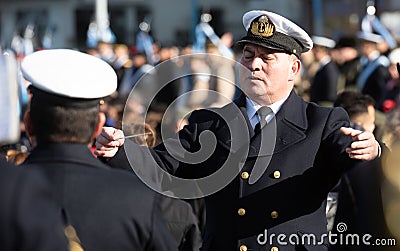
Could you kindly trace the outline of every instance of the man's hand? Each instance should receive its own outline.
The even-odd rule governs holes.
[[[341,131],[344,135],[348,135],[352,137],[354,141],[349,148],[346,149],[346,151],[349,155],[350,158],[361,160],[372,160],[378,157],[380,147],[373,134],[373,133],[366,131],[362,131],[351,128],[345,127],[341,127]]]
[[[103,127],[101,132],[99,136],[97,136],[95,146],[96,144],[96,150],[93,152],[99,157],[113,157],[117,152],[119,147],[121,147],[124,143],[124,135],[122,130],[119,130],[112,127]]]

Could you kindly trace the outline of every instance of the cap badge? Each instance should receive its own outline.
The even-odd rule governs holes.
[[[258,36],[267,37],[269,37],[273,35],[275,30],[275,26],[269,20],[267,16],[261,16],[257,21],[253,21],[251,27],[251,31],[250,29],[251,34]]]

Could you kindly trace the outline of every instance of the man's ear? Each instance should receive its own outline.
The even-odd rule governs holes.
[[[98,120],[97,124],[93,133],[93,136],[91,137],[95,138],[100,134],[104,125],[106,121],[106,117],[104,113],[103,112],[99,112],[98,115]]]
[[[35,136],[35,134],[31,119],[30,115],[30,111],[29,110],[25,112],[23,120],[25,125],[25,129],[29,137],[31,137]]]
[[[34,127],[31,118],[30,111],[28,110],[29,111],[25,112],[23,120],[25,125],[25,130],[27,134],[29,141],[32,147],[35,147],[37,144],[36,140],[35,135]]]
[[[292,61],[292,65],[290,69],[289,75],[289,79],[290,81],[294,81],[295,80],[297,75],[300,71],[301,64],[299,59]]]

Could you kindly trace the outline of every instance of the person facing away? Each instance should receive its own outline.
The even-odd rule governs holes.
[[[43,178],[36,172],[20,168],[7,163],[4,159],[0,159],[0,234],[1,250],[6,251],[34,251],[39,250],[48,251],[61,250],[68,251],[68,242],[64,232],[64,226],[60,213],[50,195],[50,190]]]
[[[337,91],[339,78],[339,70],[337,65],[332,59],[330,55],[330,50],[335,47],[335,41],[329,38],[320,36],[312,36],[312,38],[314,45],[312,49],[315,58],[318,62],[319,68],[313,78],[310,89],[310,101],[315,102],[321,105],[327,106],[331,106],[335,100],[337,95]]]
[[[385,100],[383,103],[383,112],[387,113],[393,110],[400,105],[400,76],[397,70],[398,65],[400,61],[400,48],[395,48],[389,53],[388,57],[390,61],[390,64],[388,68],[390,74],[390,78],[386,86],[386,91],[387,91],[386,95]]]
[[[372,133],[349,128],[348,116],[343,109],[322,107],[315,104],[306,102],[293,91],[294,81],[300,70],[300,54],[312,49],[312,40],[304,30],[288,19],[275,13],[262,10],[253,10],[245,13],[242,19],[247,34],[236,43],[242,47],[240,82],[242,94],[238,99],[221,108],[196,110],[191,113],[188,125],[178,132],[176,138],[170,138],[150,150],[120,139],[125,133],[113,128],[104,128],[96,140],[96,154],[106,159],[109,165],[118,165],[126,162],[127,155],[131,161],[140,158],[143,166],[152,165],[152,160],[142,157],[149,150],[159,166],[176,176],[189,179],[206,178],[228,170],[236,172],[228,182],[224,181],[225,176],[220,177],[212,184],[226,182],[220,189],[210,193],[205,197],[206,209],[206,224],[202,247],[202,251],[227,250],[327,250],[325,203],[328,192],[338,181],[344,171],[360,160],[372,160],[379,156],[380,147]],[[215,138],[215,148],[204,161],[191,161],[191,154],[202,150],[202,132],[212,132]],[[311,233],[317,237],[318,243],[303,242],[301,237]],[[186,153],[176,154],[175,149],[167,148],[178,144],[185,149]],[[286,239],[277,240],[278,234],[283,234]],[[211,182],[199,188],[204,191]]]
[[[169,233],[165,222],[160,211],[159,196],[136,177],[125,172],[110,169],[93,156],[89,148],[105,122],[105,115],[99,112],[101,98],[109,95],[115,91],[117,84],[117,77],[111,66],[102,60],[81,52],[67,49],[56,49],[35,52],[24,59],[21,65],[23,76],[31,83],[29,87],[31,92],[30,109],[24,116],[28,134],[35,146],[30,155],[23,164],[26,168],[37,170],[42,173],[50,184],[52,189],[52,195],[67,224],[74,228],[74,234],[81,250],[177,250],[175,243]]]
[[[344,173],[340,183],[335,191],[337,194],[337,209],[333,225],[337,226],[341,223],[345,223],[347,227],[347,232],[361,236],[369,233],[373,239],[378,238],[392,238],[386,225],[385,221],[382,196],[385,196],[381,188],[383,180],[382,165],[380,158],[369,162],[362,162],[357,164],[351,169]],[[355,91],[346,91],[339,94],[337,99],[334,104],[335,107],[343,107],[349,116],[351,127],[356,128],[363,131],[374,132],[375,126],[375,101],[371,96]],[[331,250],[382,250],[382,247],[370,245],[364,245],[364,242],[359,245],[352,246],[338,245],[332,245]],[[392,250],[389,246],[384,250]],[[337,231],[334,227],[333,231]]]

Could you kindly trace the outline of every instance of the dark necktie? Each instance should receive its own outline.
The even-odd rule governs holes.
[[[266,119],[267,115],[271,113],[272,111],[272,109],[270,107],[264,106],[257,110],[258,115],[260,116],[260,120],[259,123],[257,123],[254,129],[255,134],[259,133],[261,130],[267,123]]]

